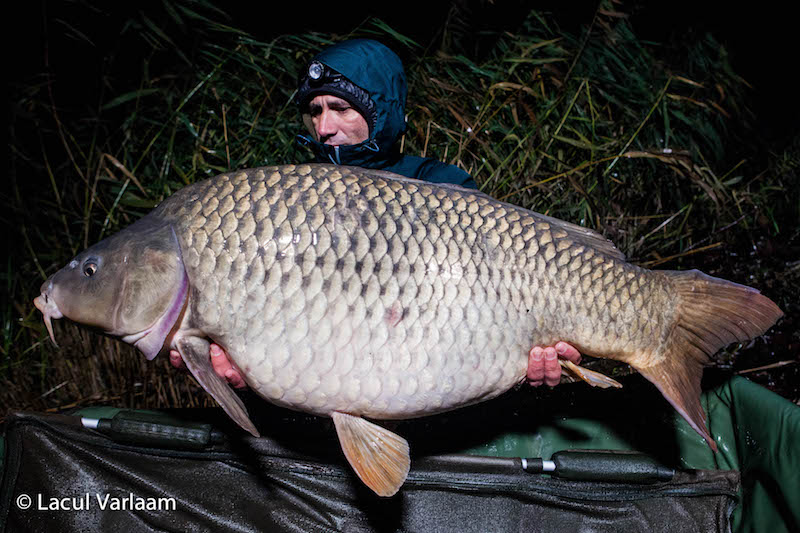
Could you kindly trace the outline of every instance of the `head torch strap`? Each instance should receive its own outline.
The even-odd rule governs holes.
[[[304,113],[312,98],[321,94],[330,94],[345,99],[361,113],[367,121],[371,135],[376,125],[377,117],[375,103],[368,92],[354,83],[345,76],[317,60],[313,60],[309,65],[299,83],[296,102]]]

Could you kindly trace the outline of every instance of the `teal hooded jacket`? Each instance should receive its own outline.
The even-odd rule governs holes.
[[[370,128],[370,137],[359,145],[337,146],[324,145],[307,135],[299,135],[298,140],[313,151],[316,161],[384,170],[405,176],[437,183],[450,183],[466,187],[477,188],[476,184],[469,174],[455,166],[434,159],[400,154],[397,142],[406,130],[405,110],[407,91],[407,83],[402,63],[398,56],[388,48],[377,41],[366,39],[355,39],[342,42],[325,49],[313,58],[311,64],[318,62],[341,75],[365,92],[372,101],[370,107],[374,112],[372,117],[366,117]],[[315,95],[329,92],[322,87],[315,91],[303,86],[302,80],[298,97],[301,113],[307,114],[308,103]],[[343,92],[335,94],[353,103],[353,97]],[[364,109],[362,104],[355,107]]]

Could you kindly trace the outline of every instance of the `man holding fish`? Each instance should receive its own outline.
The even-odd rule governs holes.
[[[315,56],[300,79],[296,100],[310,135],[298,135],[298,141],[313,150],[316,162],[385,170],[408,177],[435,183],[447,183],[469,188],[478,188],[469,174],[455,166],[434,159],[400,154],[399,141],[405,130],[405,106],[407,90],[404,69],[399,57],[387,47],[373,40],[355,39],[333,45]],[[562,371],[559,358],[578,364],[581,359],[580,352],[566,342],[559,342],[552,346],[535,346],[530,350],[527,374],[528,384],[554,386],[559,383]],[[211,344],[211,358],[213,369],[233,387],[242,389],[247,386],[241,372],[218,344]],[[185,368],[179,352],[171,349],[170,362],[177,368]]]

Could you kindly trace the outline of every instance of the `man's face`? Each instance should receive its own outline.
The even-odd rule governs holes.
[[[364,117],[344,99],[331,95],[318,95],[309,102],[309,112],[313,126],[316,139],[321,143],[335,146],[352,145],[358,144],[367,140],[369,136],[369,128]]]

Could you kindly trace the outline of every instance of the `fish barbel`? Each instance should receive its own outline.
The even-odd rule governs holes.
[[[701,368],[720,347],[762,334],[783,314],[773,302],[754,289],[692,271],[650,271],[628,263],[612,243],[591,230],[495,200],[477,191],[423,182],[380,171],[338,166],[308,164],[249,169],[222,174],[179,190],[134,224],[84,251],[44,283],[35,301],[52,336],[51,318],[63,317],[98,328],[138,347],[150,360],[165,348],[177,348],[195,378],[242,428],[259,436],[240,400],[210,366],[209,340],[221,345],[241,370],[249,386],[266,400],[284,407],[332,417],[346,458],[366,485],[382,496],[394,495],[405,479],[410,465],[408,444],[399,436],[366,419],[405,419],[433,414],[486,400],[507,391],[525,378],[529,347],[566,341],[588,355],[624,361],[643,374],[714,448],[699,401]]]

